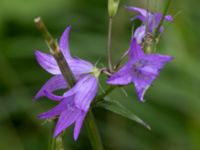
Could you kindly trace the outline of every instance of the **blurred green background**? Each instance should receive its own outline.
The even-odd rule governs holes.
[[[52,123],[47,123],[42,120],[38,120],[36,116],[42,112],[46,111],[57,104],[43,98],[37,102],[33,101],[33,97],[39,89],[51,75],[44,71],[37,63],[34,57],[34,50],[38,49],[48,53],[48,49],[41,35],[33,23],[33,19],[38,16],[42,16],[52,34],[58,39],[61,34],[67,25],[71,24],[72,28],[70,36],[70,46],[72,54],[88,60],[94,63],[100,58],[102,64],[106,65],[107,13],[107,0],[15,0],[11,1],[7,0],[0,0],[0,110],[0,150],[44,150],[48,149],[49,139],[51,135]],[[116,115],[103,109],[99,108],[94,111],[106,150],[200,150],[200,60],[199,62],[200,52],[199,46],[200,40],[200,13],[199,8],[200,4],[200,0],[174,0],[170,8],[170,13],[176,16],[174,23],[167,26],[159,47],[161,53],[172,55],[176,58],[167,65],[153,85],[145,95],[146,103],[142,104],[138,101],[132,85],[125,88],[128,94],[127,98],[120,90],[116,90],[109,96],[120,102],[133,112],[142,118],[153,128],[151,132],[136,123]],[[113,40],[114,61],[128,48],[131,34],[131,24],[129,20],[134,14],[124,9],[124,5],[134,5],[140,7],[146,7],[146,0],[121,0],[120,8],[118,13],[114,20],[113,29]],[[85,128],[83,127],[77,143],[73,142],[73,127],[69,127],[65,132],[64,137],[65,149],[70,150],[87,150],[91,149]],[[150,6],[151,10],[162,10],[164,0],[150,0]],[[105,81],[105,76],[101,80]]]

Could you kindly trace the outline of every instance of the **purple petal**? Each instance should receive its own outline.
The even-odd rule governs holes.
[[[147,74],[143,74],[137,77],[138,78],[133,78],[133,80],[137,93],[139,100],[141,100],[143,103],[144,99],[143,98],[146,91],[150,86],[157,76],[158,74],[157,75],[153,74],[151,74],[145,73]]]
[[[134,38],[133,37],[129,51],[129,61],[131,62],[136,60],[144,56],[144,53],[141,47],[137,42],[138,41]]]
[[[69,97],[66,98],[62,101],[56,106],[50,110],[46,112],[39,115],[38,114],[38,118],[43,119],[50,119],[55,117],[56,116],[60,115],[63,111],[67,109],[68,104],[72,102],[73,100],[73,96]]]
[[[156,13],[152,16],[154,16],[152,20],[149,24],[150,28],[150,31],[148,32],[152,32],[153,30],[153,26],[154,28],[157,28],[161,20],[162,16],[162,14],[160,13]],[[168,15],[166,15],[164,21],[168,21],[172,22],[173,20],[172,16]],[[160,32],[163,32],[164,31],[164,27],[162,25],[160,28]],[[153,20],[155,20],[155,21],[154,27],[153,25]]]
[[[138,39],[137,40],[137,43],[140,44],[141,44],[145,36],[146,29],[145,25],[142,26],[137,28],[134,34],[134,38]]]
[[[78,79],[79,79],[81,75],[86,74],[90,72],[91,72],[91,71],[94,66],[90,63],[81,59],[75,58],[73,59],[68,60],[68,62],[73,73],[76,77]]]
[[[63,33],[61,37],[59,42],[59,46],[63,54],[66,59],[71,58],[69,46],[69,41],[68,43],[69,39],[69,35],[71,28],[71,26],[68,26]]]
[[[54,57],[48,54],[46,54],[37,50],[35,52],[36,58],[38,62],[44,70],[45,70],[50,73],[55,75],[60,74],[61,74],[56,62],[54,58],[52,58]]]
[[[80,131],[81,128],[83,124],[84,119],[85,119],[86,114],[87,113],[83,112],[81,114],[77,119],[75,124],[74,133],[74,140],[77,141]]]
[[[39,51],[36,51],[35,54],[39,64],[43,67],[46,71],[56,75],[61,73],[53,56],[44,53]],[[90,72],[91,70],[94,66],[90,63],[81,59],[75,58],[71,58],[73,59],[67,59],[68,65],[69,63],[70,68],[77,79],[80,78],[80,75]]]
[[[56,101],[60,101],[65,97],[56,95],[55,94],[47,91],[44,91],[46,97],[52,100]]]
[[[95,96],[96,96],[98,88],[98,82],[97,78],[91,75],[85,75],[84,77],[80,79],[74,87],[73,89],[76,91],[75,99],[75,103],[76,107],[77,107],[82,110],[86,112],[88,111],[91,103]]]
[[[107,84],[116,85],[126,85],[130,83],[132,79],[131,75],[129,71],[129,66],[127,63],[125,66],[121,68],[118,72],[112,75],[106,82]]]
[[[173,22],[173,17],[170,15],[166,15],[165,18],[166,22],[167,21]]]
[[[172,58],[173,57],[164,55],[156,54],[150,54],[148,55],[144,55],[146,56],[142,59],[144,63],[145,62],[141,68],[139,68],[139,73],[133,75],[133,81],[136,88],[137,93],[140,100],[143,101],[143,98],[146,91],[159,74],[161,69],[163,68],[166,63],[172,60]]]
[[[48,92],[52,92],[56,90],[68,88],[66,87],[68,86],[62,75],[56,75],[54,76],[46,82],[36,95],[35,98],[36,99],[40,98],[41,97],[46,95],[46,91],[48,94]]]
[[[144,9],[136,7],[129,6],[125,8],[129,9],[128,10],[137,12],[141,14],[145,19],[147,15],[147,11]],[[150,12],[149,15],[151,15]]]
[[[73,106],[70,107],[72,108],[69,108],[61,113],[61,114],[58,121],[55,129],[54,136],[55,137],[57,136],[67,128],[74,123],[81,114],[81,111],[75,107]]]
[[[149,55],[145,55],[144,59],[148,61],[147,67],[149,67],[154,68],[158,70],[162,69],[165,64],[173,59],[173,57],[165,55],[157,54],[147,54]]]

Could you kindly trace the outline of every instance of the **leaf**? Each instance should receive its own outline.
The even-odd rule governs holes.
[[[112,112],[122,116],[138,123],[142,125],[149,130],[151,130],[151,127],[140,118],[132,112],[126,108],[120,103],[118,101],[108,100],[107,100],[103,99],[105,100],[98,103],[97,104],[98,107],[101,107]]]

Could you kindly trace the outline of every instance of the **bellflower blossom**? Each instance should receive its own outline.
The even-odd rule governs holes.
[[[46,112],[39,115],[39,119],[51,119],[59,116],[59,118],[55,129],[54,136],[59,135],[64,129],[68,127],[75,122],[74,135],[74,139],[77,140],[82,124],[87,113],[90,107],[92,101],[96,95],[98,90],[98,82],[99,70],[92,65],[92,64],[88,62],[78,58],[74,58],[71,56],[68,44],[68,40],[70,29],[68,26],[61,37],[59,44],[60,49],[68,63],[77,81],[77,83],[68,91],[61,96],[56,96],[53,92],[60,89],[65,89],[69,86],[64,79],[58,66],[57,63],[52,55],[43,53],[37,50],[35,53],[38,63],[48,72],[54,75],[50,80],[48,80],[35,96],[35,99],[45,96],[60,103],[52,109]]]
[[[135,38],[133,38],[131,44],[129,51],[129,59],[127,63],[116,73],[111,76],[107,81],[108,84],[115,85],[126,85],[132,82],[134,83],[137,93],[138,97],[141,101],[145,101],[144,100],[143,98],[146,91],[159,74],[161,69],[163,68],[166,63],[172,60],[172,57],[170,56],[158,54],[145,54],[142,49],[140,45],[137,42]]]
[[[134,18],[134,19],[138,19],[142,21],[142,25],[136,29],[135,34],[134,32],[134,37],[136,38],[138,43],[141,44],[143,40],[145,38],[146,26],[147,22],[148,24],[148,33],[154,34],[153,33],[158,26],[160,21],[162,17],[162,14],[158,12],[157,13],[153,13],[147,12],[147,10],[141,8],[129,6],[128,5],[127,9],[133,11],[140,13],[135,17]],[[166,15],[164,19],[164,21],[168,21],[173,22],[173,19],[171,15]],[[162,25],[159,30],[159,32],[163,32],[164,31],[164,27]]]

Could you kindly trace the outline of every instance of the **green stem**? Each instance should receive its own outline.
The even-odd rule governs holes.
[[[56,145],[55,150],[64,150],[62,138],[61,134],[60,136],[57,137],[55,143],[56,141]]]
[[[111,45],[112,31],[112,17],[109,17],[108,33],[108,35],[107,48],[108,62],[108,67],[110,72],[112,72],[112,65],[111,50]]]
[[[129,53],[128,49],[120,58],[114,67],[114,70],[117,70],[122,62],[128,54]]]
[[[111,92],[117,87],[115,86],[109,86],[105,91],[105,92],[100,95],[96,97],[96,102],[97,102],[101,100]]]
[[[145,35],[147,35],[149,26],[149,0],[147,0],[147,5],[146,18],[146,28]]]
[[[89,110],[86,117],[85,122],[86,127],[88,132],[89,138],[92,145],[93,150],[103,150],[103,147],[99,132],[98,133],[98,129],[96,125],[94,116],[91,110]]]
[[[61,52],[59,47],[57,43],[48,31],[44,23],[41,18],[37,18],[34,20],[39,30],[40,30],[48,44],[50,48],[50,51],[54,57],[64,78],[69,85],[70,88],[73,87],[76,82],[75,78],[66,60]],[[95,150],[103,150],[103,148],[98,130],[96,126],[94,117],[91,111],[89,111],[87,116],[86,119],[86,126],[88,126],[88,134],[90,139],[91,139],[90,141],[94,149]],[[56,141],[56,150],[64,150],[61,136],[59,136],[55,139]],[[54,146],[52,142],[53,148]],[[94,147],[94,145],[96,146],[98,147]]]
[[[55,138],[52,136],[54,132],[54,129],[56,122],[57,121],[53,120],[52,131],[51,129],[49,140],[49,148],[47,149],[51,150],[55,150]]]
[[[162,26],[164,20],[169,8],[171,3],[171,0],[167,0],[165,7],[163,12],[162,17],[159,23],[157,28],[156,29],[154,37],[154,40],[156,40],[159,35],[159,31],[161,26]]]

